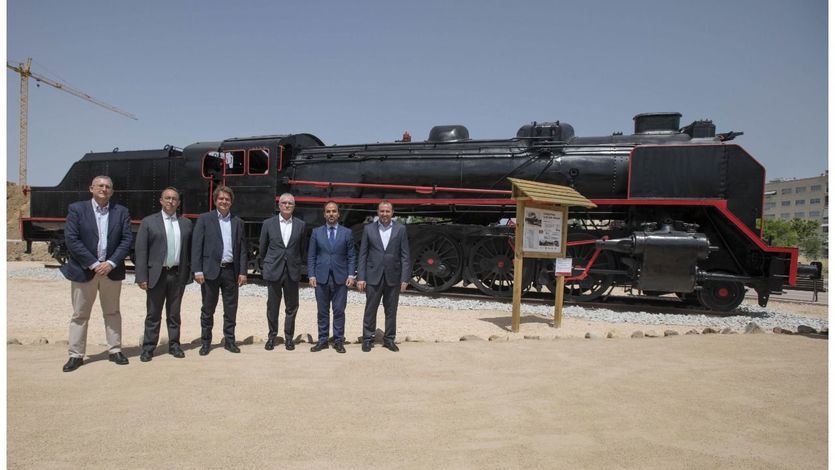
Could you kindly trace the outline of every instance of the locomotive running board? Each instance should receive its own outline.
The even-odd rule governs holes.
[[[789,286],[795,286],[797,281],[798,249],[794,247],[773,247],[768,245],[729,210],[727,199],[668,199],[631,198],[627,199],[590,199],[598,206],[624,206],[629,205],[652,206],[691,206],[714,207],[729,221],[734,225],[760,249],[768,253],[781,253],[790,255]],[[345,187],[352,188],[389,189],[397,191],[412,192],[421,195],[433,195],[439,193],[450,193],[502,195],[510,195],[511,191],[505,190],[427,186],[361,183],[331,182],[296,180],[289,180],[287,184],[299,186],[310,186],[322,189]],[[464,206],[515,206],[515,200],[508,198],[474,198],[460,199],[424,197],[418,198],[387,198],[393,205],[441,205]],[[343,204],[375,204],[380,202],[383,198],[339,198],[299,196],[295,201],[303,203],[324,203],[331,200]]]

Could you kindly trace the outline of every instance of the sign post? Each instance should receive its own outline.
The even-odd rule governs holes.
[[[511,327],[513,332],[519,332],[521,320],[521,301],[524,258],[555,258],[555,270],[556,280],[554,314],[554,327],[561,327],[564,296],[564,276],[572,274],[570,259],[566,268],[564,260],[567,252],[567,238],[568,210],[569,206],[597,207],[593,203],[572,189],[567,187],[517,179],[509,178],[513,186],[513,199],[517,202],[516,213],[512,318]]]

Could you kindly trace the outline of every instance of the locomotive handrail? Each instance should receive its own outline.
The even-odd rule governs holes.
[[[435,186],[419,186],[369,183],[347,183],[295,180],[289,180],[287,184],[294,185],[301,185],[312,186],[321,188],[338,187],[373,188],[374,189],[386,189],[409,190],[414,191],[419,194],[434,194],[438,192],[471,193],[511,195],[511,190],[498,190],[484,189],[443,187]]]

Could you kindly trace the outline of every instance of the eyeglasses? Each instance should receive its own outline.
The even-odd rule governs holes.
[[[279,203],[280,205],[293,206],[296,204],[294,202],[290,202],[284,201]]]

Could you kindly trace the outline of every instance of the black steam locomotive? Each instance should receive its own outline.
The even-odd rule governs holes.
[[[756,290],[761,306],[786,285],[794,285],[799,271],[797,248],[771,247],[761,237],[765,169],[741,147],[729,142],[740,133],[716,134],[712,121],[696,121],[680,129],[680,113],[650,113],[634,116],[635,134],[577,138],[571,125],[563,122],[536,122],[520,127],[515,138],[498,140],[472,140],[463,125],[435,126],[426,141],[383,143],[327,146],[312,134],[271,135],[193,143],[182,150],[168,146],[160,150],[90,153],[74,164],[57,187],[31,187],[30,217],[21,221],[24,241],[49,241],[51,253],[60,261],[66,257],[62,231],[67,204],[90,197],[88,187],[94,175],[110,175],[116,189],[114,201],[127,206],[135,221],[160,209],[158,195],[165,186],[181,189],[183,216],[193,217],[212,208],[211,191],[221,183],[235,189],[234,212],[245,220],[253,271],[258,269],[257,244],[262,221],[274,214],[278,196],[286,191],[295,195],[298,215],[311,227],[323,223],[322,206],[329,199],[340,203],[343,223],[357,231],[373,217],[377,201],[388,199],[408,228],[413,259],[412,287],[423,292],[441,292],[462,282],[499,297],[513,294],[513,219],[516,207],[510,196],[509,177],[570,186],[597,204],[596,209],[571,210],[568,251],[575,267],[574,275],[566,280],[566,295],[581,302],[598,299],[616,285],[639,289],[646,295],[677,294],[682,301],[726,312],[742,302],[746,285]],[[555,289],[553,261],[525,259],[522,288]],[[820,275],[818,266],[799,269],[807,275]]]

